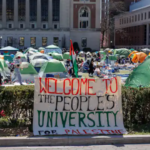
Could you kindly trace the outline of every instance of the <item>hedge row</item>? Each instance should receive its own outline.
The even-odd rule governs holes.
[[[5,87],[0,87],[0,111],[3,109],[8,119],[13,126],[16,122],[17,126],[19,121],[19,125],[21,121],[24,125],[32,125],[33,113],[34,90],[34,89],[34,86],[17,86],[13,87],[9,87],[3,88]],[[150,88],[145,88],[137,89],[122,87],[122,102],[123,110],[124,122],[125,126],[127,129],[131,129],[136,125],[146,124],[150,123]],[[0,127],[2,126],[0,120]]]

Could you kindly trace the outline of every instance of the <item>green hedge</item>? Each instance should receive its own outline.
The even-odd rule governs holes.
[[[7,88],[0,87],[0,111],[4,110],[7,117],[7,120],[9,120],[9,125],[6,125],[6,120],[2,121],[4,119],[0,118],[0,127],[8,126],[10,125],[12,126],[13,124],[20,125],[24,124],[25,125],[32,125],[33,113],[34,90],[34,86],[17,86],[13,87],[5,87]],[[147,124],[150,124],[150,88],[144,88],[138,89],[122,87],[122,101],[123,111],[124,121],[125,127],[129,130],[131,130],[136,126]]]

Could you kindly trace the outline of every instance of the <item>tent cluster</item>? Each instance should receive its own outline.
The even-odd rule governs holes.
[[[0,55],[0,72],[3,78],[3,83],[9,82],[7,81],[11,81],[11,83],[17,83],[18,81],[18,79],[15,73],[16,72],[10,72],[9,66],[12,64],[14,65],[19,61],[20,66],[20,70],[22,81],[28,84],[30,84],[34,83],[34,78],[37,77],[53,77],[66,78],[68,74],[65,67],[63,60],[70,59],[70,53],[67,52],[62,55],[62,52],[60,48],[56,46],[52,45],[49,46],[45,48],[47,49],[41,47],[37,50],[38,49],[30,48],[26,49],[23,53],[19,51],[17,49],[15,54],[9,53],[7,52],[6,54]],[[44,54],[40,52],[44,50]],[[8,48],[6,48],[3,50],[7,49],[8,51]]]

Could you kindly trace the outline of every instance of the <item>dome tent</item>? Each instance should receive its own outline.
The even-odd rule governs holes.
[[[63,59],[70,59],[70,54],[71,53],[67,52],[63,54]]]
[[[46,54],[51,53],[55,53],[62,54],[62,50],[57,46],[53,45],[50,45],[46,47],[44,51],[45,53]]]
[[[63,57],[62,54],[54,53],[47,53],[50,55],[51,54],[54,60],[55,59],[61,61],[63,61]]]
[[[41,68],[39,73],[39,77],[57,77],[59,76],[60,78],[64,78],[68,77],[67,71],[63,63],[64,62],[61,62],[57,60],[52,59],[52,60],[49,61],[44,64]]]
[[[150,87],[150,56],[148,56],[145,61],[136,68],[134,69],[132,73],[131,73],[126,81],[125,86],[130,87],[141,87],[139,86],[144,87]]]
[[[10,77],[10,70],[9,70],[7,65],[5,61],[3,60],[5,59],[0,59],[0,72],[3,77],[3,80],[7,79],[7,77]]]

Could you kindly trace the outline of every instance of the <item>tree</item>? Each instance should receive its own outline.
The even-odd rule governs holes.
[[[101,36],[102,34],[101,41],[101,46],[103,49],[104,45],[104,42],[106,34],[110,33],[110,32],[114,31],[114,16],[121,14],[119,13],[124,13],[126,9],[125,3],[121,1],[114,2],[113,0],[108,1],[110,2],[106,2],[102,3],[103,7],[102,13],[102,17],[100,25],[101,29]]]

